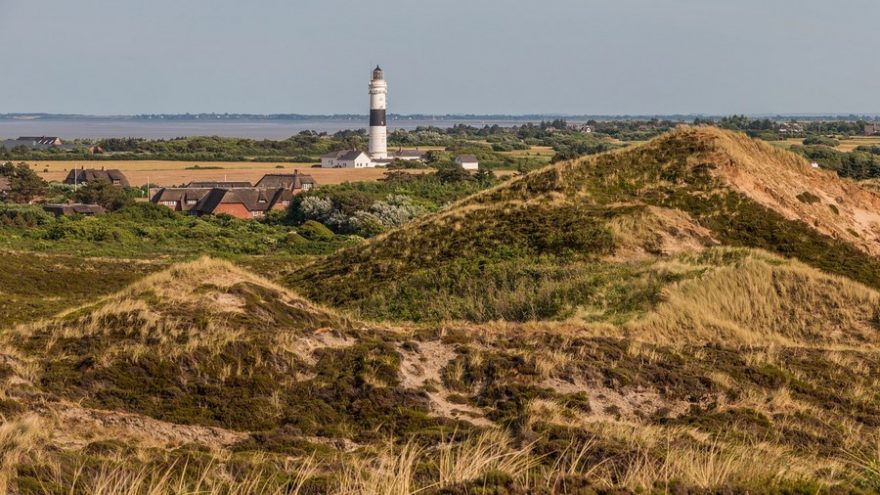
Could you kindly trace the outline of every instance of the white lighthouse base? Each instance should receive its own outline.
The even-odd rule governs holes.
[[[388,158],[387,147],[387,130],[385,126],[371,126],[369,133],[369,144],[368,153],[371,159],[376,160],[383,160]]]

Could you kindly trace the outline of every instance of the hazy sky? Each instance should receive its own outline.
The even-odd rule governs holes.
[[[367,85],[372,65],[382,64],[389,82],[389,111],[396,113],[560,113],[567,114],[756,113],[880,113],[880,46],[877,38],[880,0],[867,0],[211,0],[0,0],[0,112],[42,112],[107,114],[209,112],[284,113],[366,113],[368,104]]]

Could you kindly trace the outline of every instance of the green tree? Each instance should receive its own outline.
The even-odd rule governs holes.
[[[48,192],[48,183],[40,177],[25,163],[14,164],[9,161],[0,166],[0,177],[6,178],[9,183],[9,188],[8,192],[4,192],[0,191],[0,199],[15,203],[27,203],[32,201],[38,197],[43,196]]]
[[[459,182],[472,181],[475,179],[471,176],[469,172],[465,170],[460,166],[453,166],[451,167],[446,167],[438,169],[435,173],[436,176],[439,181],[446,184]]]
[[[75,199],[81,203],[94,204],[100,205],[110,211],[116,211],[132,203],[132,200],[122,188],[114,186],[109,182],[102,180],[95,180],[89,182],[76,191],[75,195]]]

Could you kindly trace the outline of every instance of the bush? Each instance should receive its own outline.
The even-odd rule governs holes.
[[[168,220],[176,218],[177,214],[167,207],[147,202],[145,203],[136,203],[128,205],[118,211],[118,218],[122,218],[130,220],[150,220],[154,221],[161,220]]]
[[[76,191],[75,196],[77,201],[88,204],[97,204],[103,207],[109,211],[115,211],[133,203],[131,199],[123,188],[115,186],[104,180],[94,180],[86,184]]]
[[[447,167],[439,169],[435,174],[441,183],[447,184],[451,183],[472,181],[473,177],[465,170],[460,166],[454,166],[452,167]]]
[[[27,203],[37,198],[46,194],[48,190],[48,184],[40,177],[25,163],[20,163],[16,165],[10,162],[0,165],[0,177],[4,177],[8,180],[10,188],[9,193],[0,192],[0,200],[9,201],[16,203]]]
[[[812,136],[803,140],[803,144],[807,146],[810,145],[819,145],[826,146],[834,148],[840,145],[840,142],[837,140],[829,137],[823,136]]]
[[[309,241],[297,232],[290,232],[284,239],[284,243],[291,246],[299,246],[307,244]]]
[[[18,207],[0,206],[0,226],[9,227],[35,227],[49,224],[54,218],[52,215],[46,212],[42,208],[36,207]]]
[[[811,204],[819,202],[821,198],[814,194],[808,191],[805,191],[795,197],[802,202],[807,204]]]
[[[370,214],[374,216],[381,226],[392,227],[398,227],[426,213],[425,208],[413,204],[410,198],[404,195],[389,195],[385,201],[376,201],[370,208]]]
[[[372,213],[363,211],[357,211],[354,216],[350,218],[350,228],[358,235],[364,237],[371,237],[379,234],[385,231],[385,226],[381,220]]]
[[[334,239],[334,234],[331,230],[321,223],[313,220],[309,220],[298,227],[297,232],[299,235],[308,240],[315,241],[328,241]]]

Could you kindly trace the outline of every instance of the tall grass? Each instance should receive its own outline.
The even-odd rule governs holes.
[[[477,479],[486,474],[495,471],[504,473],[522,486],[528,486],[531,474],[541,460],[532,455],[532,445],[515,448],[506,432],[499,430],[489,430],[459,443],[445,443],[439,446],[435,456],[438,468],[438,486],[444,487]]]
[[[0,424],[0,494],[7,494],[10,479],[14,477],[17,467],[24,459],[25,455],[37,447],[41,434],[41,424],[38,418],[32,415],[28,415],[17,419]]]

